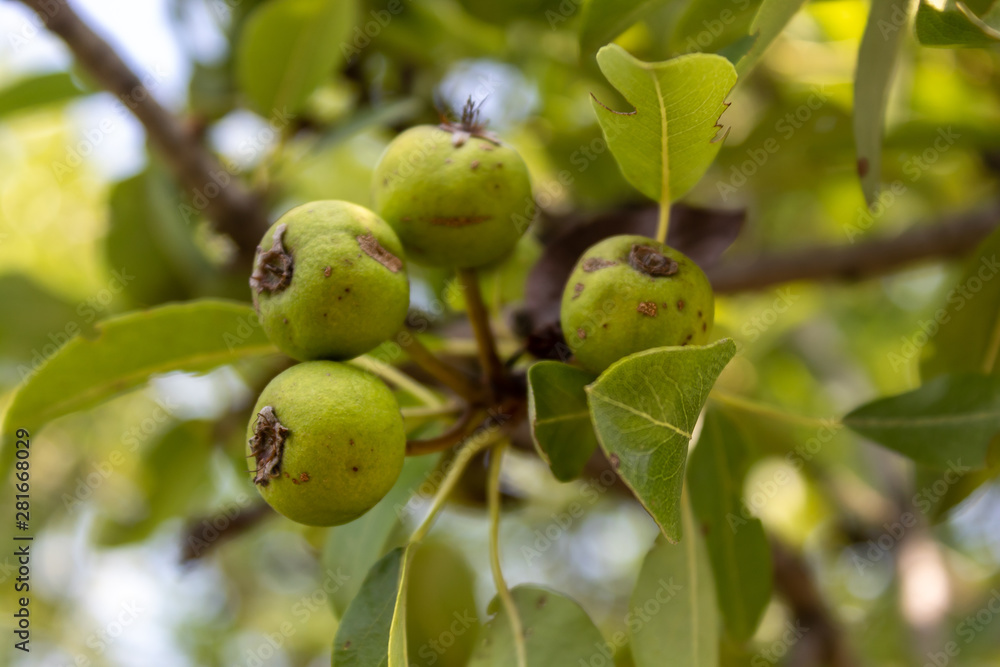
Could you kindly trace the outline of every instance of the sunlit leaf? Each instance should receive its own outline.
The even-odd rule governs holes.
[[[627,180],[645,195],[658,202],[678,199],[694,186],[709,166],[720,148],[718,120],[726,107],[725,99],[736,80],[736,73],[731,63],[723,57],[709,54],[692,54],[657,63],[647,63],[636,59],[619,46],[612,44],[601,49],[597,56],[600,68],[611,84],[634,106],[633,110],[613,111],[594,98],[593,105],[607,142]]]
[[[761,521],[743,512],[742,492],[745,476],[750,463],[747,443],[737,425],[719,410],[708,410],[698,443],[692,454],[687,475],[693,511],[705,540],[712,566],[719,604],[727,634],[737,641],[745,641],[753,635],[771,596],[772,572],[770,549]]]
[[[1000,377],[971,374],[941,376],[910,392],[876,400],[854,410],[843,419],[843,423],[858,433],[925,465],[942,468],[958,464],[976,468],[984,464],[990,441],[1000,430]]]
[[[853,124],[857,157],[857,166],[865,198],[870,204],[877,200],[881,181],[881,161],[883,126],[897,61],[908,32],[909,18],[916,0],[888,0],[884,2],[873,2],[859,49],[854,86]]]
[[[271,116],[296,113],[311,92],[327,77],[331,75],[337,62],[347,62],[343,49],[349,45],[348,34],[353,25],[356,9],[354,0],[271,0],[256,9],[247,20],[237,46],[237,79],[241,88],[262,115]]]
[[[671,663],[691,667],[714,667],[718,666],[719,624],[716,597],[708,555],[689,508],[685,502],[683,517],[685,539],[679,544],[671,544],[660,535],[644,561],[631,599],[628,625],[635,667],[663,667],[666,655]]]
[[[601,447],[620,476],[655,520],[668,540],[675,542],[681,539],[681,519],[680,502],[689,442],[700,412],[717,377],[736,352],[734,341],[725,339],[707,346],[673,347],[657,348],[629,356],[613,364],[592,384],[587,387],[590,410]]]
[[[567,364],[553,361],[542,361],[533,365],[528,372],[528,408],[533,440],[539,454],[549,465],[555,477],[561,481],[568,481],[579,477],[597,445],[597,441],[592,424],[584,387],[596,378],[593,374]]]
[[[606,659],[606,648],[602,635],[584,610],[573,600],[549,589],[531,585],[521,585],[512,589],[511,594],[522,622],[528,667],[553,667],[557,665],[590,665],[597,658]],[[516,667],[517,662],[509,617],[499,600],[495,597],[488,610],[495,615],[482,631],[477,648],[468,667]]]

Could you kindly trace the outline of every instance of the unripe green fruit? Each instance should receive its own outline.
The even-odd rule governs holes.
[[[561,305],[562,332],[580,364],[598,374],[620,358],[650,348],[664,346],[700,345],[708,342],[714,321],[714,296],[707,277],[693,261],[675,249],[644,236],[622,235],[605,239],[590,247],[581,257],[566,284]]]
[[[331,361],[312,361],[293,366],[275,377],[265,388],[256,403],[247,433],[251,471],[259,493],[279,513],[299,523],[318,526],[339,525],[353,520],[371,509],[395,485],[404,461],[406,437],[398,405],[390,389],[378,378],[353,366]]]
[[[527,166],[514,149],[501,144],[476,124],[417,126],[402,133],[386,147],[373,174],[374,209],[394,228],[412,261],[432,266],[452,268],[470,268],[490,264],[503,258],[511,251],[532,220],[535,208]]]
[[[405,320],[409,304],[409,284],[403,260],[402,245],[393,230],[375,214],[361,206],[341,201],[316,201],[296,207],[284,214],[265,234],[258,249],[251,282],[254,300],[264,331],[276,346],[295,359],[348,359],[369,351],[398,332]]]

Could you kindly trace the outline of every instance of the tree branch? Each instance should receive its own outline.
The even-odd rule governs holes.
[[[64,0],[19,0],[36,12],[49,30],[59,36],[71,50],[79,63],[103,88],[112,93],[132,112],[145,128],[151,142],[163,157],[178,181],[193,195],[197,193],[196,203],[203,202],[203,213],[214,222],[219,230],[231,236],[239,248],[242,259],[252,258],[255,247],[268,224],[265,210],[258,196],[247,188],[215,158],[183,124],[153,98],[149,90],[107,42],[90,28]]]
[[[974,249],[1000,222],[1000,202],[990,206],[959,214],[933,225],[926,225],[904,231],[896,236],[863,241],[853,244],[819,245],[781,253],[765,254],[750,258],[724,260],[707,272],[717,294],[756,290],[783,283],[800,280],[860,279],[888,273],[913,263],[939,258],[960,256]]]

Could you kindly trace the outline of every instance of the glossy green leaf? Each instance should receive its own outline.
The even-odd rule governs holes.
[[[854,410],[843,419],[843,423],[858,433],[925,465],[942,468],[957,464],[974,467],[983,467],[990,441],[1000,430],[1000,377],[972,374],[943,375],[912,391],[874,401]]]
[[[406,549],[399,547],[391,551],[375,563],[365,578],[357,595],[350,603],[340,623],[334,641],[332,667],[383,667],[389,665],[389,652],[390,632],[396,607]]]
[[[761,4],[761,0],[733,1],[735,0],[700,0],[696,2],[690,2],[676,21],[671,38],[671,50],[682,53],[702,52],[714,53],[746,36]]]
[[[553,667],[557,665],[591,665],[593,660],[606,657],[600,650],[607,650],[602,635],[585,611],[573,600],[554,591],[534,585],[521,585],[512,589],[511,594],[522,622],[528,667]],[[494,598],[488,610],[495,615],[483,629],[469,667],[517,667],[517,661],[509,618],[498,599]]]
[[[242,90],[262,115],[273,116],[296,113],[313,90],[334,71],[336,65],[346,63],[344,49],[349,46],[349,31],[353,27],[356,9],[354,0],[271,0],[256,9],[247,20],[237,46],[237,80]]]
[[[57,72],[24,79],[10,85],[0,91],[0,118],[22,111],[31,109],[39,106],[64,102],[86,94],[76,84],[69,73],[63,72]]]
[[[323,566],[331,573],[341,575],[347,580],[330,595],[331,606],[339,618],[360,588],[364,575],[386,551],[398,545],[393,538],[398,535],[401,524],[401,512],[427,475],[433,468],[438,456],[431,456],[407,457],[399,478],[393,488],[377,505],[361,517],[347,524],[332,528],[328,531],[323,553]]]
[[[679,544],[671,544],[660,536],[644,561],[630,603],[631,610],[628,625],[635,667],[663,667],[665,657],[669,656],[669,663],[689,667],[718,667],[719,622],[715,591],[708,555],[689,508],[685,502],[683,517],[685,539]]]
[[[770,548],[760,519],[744,515],[742,500],[743,483],[750,463],[748,447],[743,434],[735,423],[720,410],[707,410],[699,442],[692,453],[687,476],[693,511],[705,540],[713,571],[719,606],[727,634],[740,643],[752,637],[771,597],[772,587],[772,569]]]
[[[976,15],[965,3],[949,1],[940,9],[926,0],[922,0],[916,12],[915,31],[919,41],[923,46],[940,47],[983,47],[990,46],[1000,41],[1000,7],[996,6],[981,17]]]
[[[655,520],[668,540],[676,543],[681,537],[680,502],[689,443],[700,412],[716,379],[736,351],[734,341],[725,339],[707,346],[674,347],[656,348],[625,357],[612,365],[592,384],[587,387],[590,410],[601,447],[620,476]]]
[[[540,457],[548,463],[555,477],[564,482],[579,477],[598,444],[591,421],[584,387],[595,379],[594,375],[581,369],[557,361],[541,361],[528,368],[528,409],[533,441]]]
[[[100,322],[94,333],[74,337],[49,358],[19,389],[7,413],[4,433],[16,428],[36,429],[53,419],[72,412],[88,408],[147,381],[150,376],[175,371],[200,372],[243,359],[277,353],[261,329],[251,306],[234,302],[214,300],[200,300],[129,313]]]
[[[580,27],[580,49],[582,54],[589,54],[611,41],[643,17],[660,6],[666,4],[666,0],[591,0],[583,5]]]
[[[736,73],[731,63],[723,57],[709,54],[692,54],[657,63],[646,63],[635,58],[619,46],[612,44],[601,49],[597,56],[599,66],[609,81],[635,108],[630,111],[613,111],[594,98],[593,105],[606,140],[626,179],[646,196],[658,202],[674,201],[689,191],[707,170],[721,147],[718,121],[726,106],[725,99],[736,80]]]
[[[749,30],[752,39],[745,42],[746,52],[734,57],[736,70],[742,80],[757,64],[766,51],[805,2],[805,0],[763,0]]]
[[[920,366],[921,376],[924,381],[949,373],[965,373],[1000,374],[1000,278],[1000,230],[996,230],[983,242],[969,260],[959,282],[947,295],[942,307],[920,322],[921,329],[932,336]],[[892,365],[906,362],[902,359]]]
[[[854,87],[853,125],[857,158],[857,167],[866,201],[870,204],[877,200],[881,183],[881,161],[883,126],[898,58],[908,32],[909,20],[916,0],[887,0],[883,2],[873,2],[859,49]]]

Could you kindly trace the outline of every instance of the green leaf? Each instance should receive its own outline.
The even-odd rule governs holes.
[[[134,303],[140,306],[149,306],[173,300],[184,300],[197,292],[198,286],[208,283],[211,266],[194,241],[191,228],[183,221],[178,208],[179,202],[175,191],[159,169],[153,168],[115,185],[110,196],[109,229],[104,241],[109,266],[134,274],[123,288]]]
[[[734,43],[746,36],[761,4],[761,0],[749,0],[738,2],[731,0],[701,0],[689,3],[677,20],[671,36],[671,51],[689,53],[696,52],[717,53],[723,48]]]
[[[669,663],[689,667],[718,667],[719,621],[712,575],[704,544],[694,524],[690,509],[685,502],[683,514],[684,532],[688,537],[680,544],[671,544],[660,536],[644,561],[630,603],[632,610],[628,624],[635,667],[663,667],[665,656],[669,656]]]
[[[962,3],[947,2],[943,8],[939,9],[925,0],[923,0],[917,9],[915,23],[915,30],[918,41],[924,46],[937,47],[986,47],[1000,41],[1000,31],[996,28],[1000,21],[1000,7],[996,6],[981,18]]]
[[[969,372],[1000,375],[1000,294],[1000,263],[997,258],[1000,248],[1000,230],[995,230],[980,246],[968,262],[958,285],[947,294],[945,305],[921,323],[921,328],[927,333],[931,333],[929,345],[920,366],[921,376],[924,381],[949,373]]]
[[[94,335],[77,335],[56,352],[19,389],[6,415],[4,434],[19,427],[32,431],[60,416],[90,407],[146,382],[151,375],[176,371],[201,372],[245,358],[277,353],[258,324],[252,307],[242,303],[213,300],[200,300],[129,313],[103,321],[96,325]]]
[[[745,516],[742,510],[742,490],[749,463],[749,449],[743,435],[736,424],[720,410],[707,410],[699,441],[692,454],[687,476],[693,510],[705,539],[712,566],[719,605],[728,635],[740,643],[752,637],[770,599],[772,590],[772,569],[770,548],[760,519]]]
[[[348,45],[348,34],[354,23],[356,9],[354,0],[272,0],[254,10],[244,26],[237,48],[237,80],[240,87],[261,114],[267,116],[297,112],[314,89],[331,74],[338,62],[343,59],[342,48]]]
[[[666,0],[591,0],[583,6],[580,28],[580,54],[589,54],[611,41],[643,17],[662,5],[666,4]]]
[[[557,665],[590,665],[598,657],[604,658],[605,642],[600,632],[584,610],[573,600],[554,591],[534,585],[521,585],[512,589],[511,594],[523,625],[528,667],[553,667]],[[495,597],[488,610],[495,615],[482,631],[478,647],[469,663],[469,667],[516,667],[517,662],[509,619],[499,600]]]
[[[733,56],[736,60],[735,68],[741,80],[757,65],[766,51],[805,2],[805,0],[763,0],[749,30],[752,40],[745,42],[746,52],[737,56]]]
[[[843,423],[858,433],[925,465],[942,469],[957,464],[978,468],[984,465],[990,441],[1000,430],[1000,377],[972,374],[943,375],[910,392],[877,400],[855,409],[843,419]]]
[[[873,2],[859,49],[854,87],[853,125],[857,158],[857,167],[866,201],[871,204],[877,200],[881,181],[881,158],[883,127],[897,61],[903,44],[915,0],[887,0],[883,2]]]
[[[655,520],[668,540],[676,543],[681,537],[680,501],[689,442],[700,412],[717,377],[736,352],[733,340],[725,339],[707,346],[672,347],[656,348],[625,357],[612,365],[592,384],[587,387],[590,409],[600,445],[620,476]]]
[[[593,374],[561,362],[551,361],[541,361],[531,366],[528,371],[528,408],[533,440],[540,457],[548,463],[555,477],[561,481],[565,482],[579,477],[598,444],[590,418],[585,386],[596,379]]]
[[[350,603],[338,627],[334,642],[332,667],[381,667],[389,665],[388,651],[391,628],[397,603],[404,560],[406,556],[404,548],[400,547],[391,551],[375,563],[367,575],[357,595]]]
[[[437,455],[416,457],[407,457],[401,474],[393,488],[378,504],[363,516],[347,524],[329,529],[323,553],[323,566],[331,573],[342,575],[347,581],[330,595],[331,604],[337,616],[341,617],[348,605],[358,592],[364,575],[387,550],[397,545],[392,538],[399,533],[402,509],[427,475],[435,466]]]
[[[725,99],[736,80],[736,73],[731,63],[723,57],[709,54],[692,54],[657,63],[647,63],[636,59],[618,45],[604,46],[597,54],[598,64],[610,83],[636,108],[632,111],[618,112],[610,109],[594,98],[592,102],[606,140],[626,179],[646,196],[658,202],[668,202],[678,199],[691,189],[708,168],[722,145],[717,138],[719,118],[726,107]]]
[[[86,94],[74,82],[70,74],[63,72],[58,72],[29,78],[18,81],[0,91],[0,118],[4,117],[39,106],[64,102]]]
[[[97,532],[97,542],[103,546],[117,546],[146,539],[164,521],[177,517],[189,517],[206,504],[215,492],[212,483],[212,470],[209,459],[212,450],[214,423],[206,421],[191,421],[178,424],[166,431],[154,445],[144,452],[136,481],[143,502],[139,503],[141,513],[132,520],[104,522]]]

